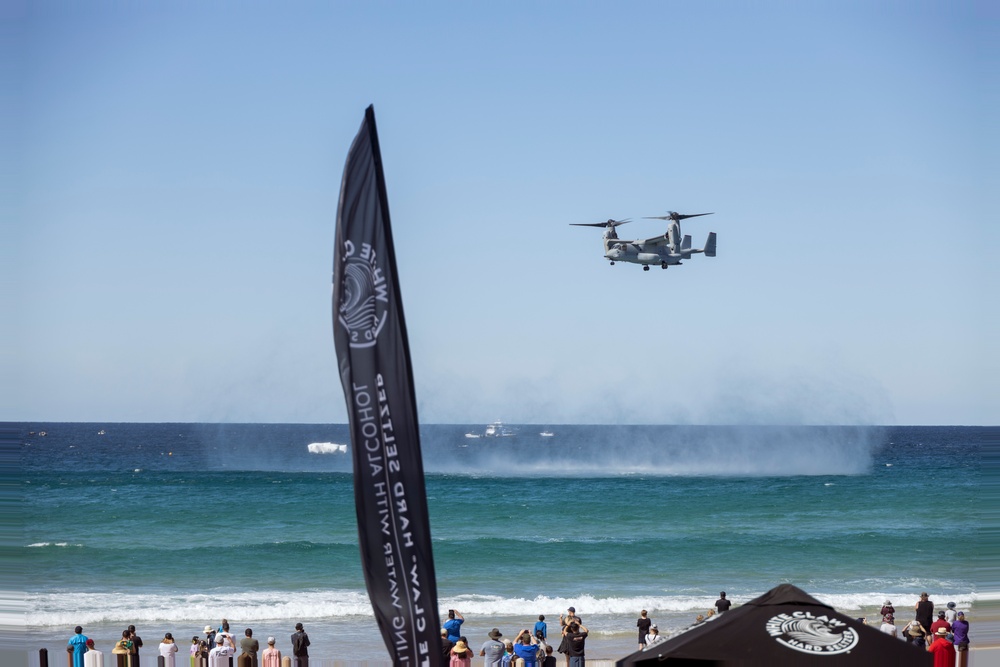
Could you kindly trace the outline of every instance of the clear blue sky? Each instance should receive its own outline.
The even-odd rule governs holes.
[[[10,420],[340,422],[347,420],[332,340],[330,279],[337,200],[346,152],[371,102],[377,114],[422,422],[461,422],[999,424],[998,284],[997,33],[996,3],[491,2],[175,3],[44,2],[7,5],[4,11],[5,146],[4,340],[0,417]],[[648,272],[603,260],[599,231],[568,224],[667,212],[716,213],[684,225],[698,246],[716,230],[720,255]],[[664,231],[658,221],[638,220],[620,229],[621,236],[648,237]]]

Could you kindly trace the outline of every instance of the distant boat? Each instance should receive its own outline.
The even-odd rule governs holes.
[[[106,434],[106,431],[103,429],[102,429],[96,434],[102,436]]]
[[[466,433],[465,436],[467,438],[473,438],[477,439],[481,437],[481,435],[477,433]]]
[[[539,433],[540,436],[545,437],[553,437],[554,433],[546,430]]]
[[[317,454],[343,454],[347,452],[347,445],[328,442],[319,442],[317,443],[311,443],[306,447],[310,453]]]
[[[485,437],[512,437],[516,435],[515,431],[506,426],[499,420],[488,425],[483,435]]]

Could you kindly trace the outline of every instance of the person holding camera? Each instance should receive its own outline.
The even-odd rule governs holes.
[[[444,628],[447,632],[447,639],[453,643],[457,643],[461,636],[461,626],[464,622],[464,618],[461,613],[454,609],[448,609],[448,620],[444,624]]]
[[[516,641],[513,647],[515,655],[524,661],[524,667],[537,667],[538,657],[538,642],[528,629],[522,629],[518,634]]]

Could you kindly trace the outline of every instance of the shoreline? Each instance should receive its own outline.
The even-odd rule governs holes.
[[[373,620],[364,618],[340,619],[302,619],[312,640],[311,663],[320,667],[338,667],[351,665],[390,666],[389,657]],[[50,666],[61,665],[66,641],[72,634],[72,628],[35,627],[13,632],[7,626],[2,646],[18,649],[0,649],[0,663],[14,667],[39,667],[38,649],[47,648]],[[593,664],[610,665],[638,649],[633,615],[596,616],[588,625],[590,632],[587,642],[587,660]],[[1000,603],[975,603],[967,613],[971,627],[970,665],[1000,664]],[[138,630],[145,643],[140,655],[149,662],[144,664],[155,665],[158,644],[164,632],[171,631],[179,643],[178,665],[186,667],[191,636],[200,632],[206,623],[219,624],[217,620],[189,624],[173,623],[168,625],[153,622]],[[535,622],[522,616],[471,617],[463,626],[463,631],[477,655],[490,630],[496,626],[507,636]],[[255,637],[263,643],[270,634],[278,639],[277,645],[284,655],[290,650],[290,635],[293,631],[294,621],[252,622]],[[117,624],[94,624],[83,632],[96,640],[98,649],[108,655],[115,640],[120,637],[121,627]],[[695,613],[656,613],[650,615],[668,638],[693,622]],[[838,611],[853,618],[878,618],[878,606]],[[897,627],[902,628],[908,620],[908,610],[897,614]],[[237,619],[230,619],[235,632],[240,635],[244,624]],[[549,625],[551,638],[553,626],[558,633],[558,616]]]

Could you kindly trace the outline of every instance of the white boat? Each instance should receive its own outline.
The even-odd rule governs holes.
[[[550,431],[543,431],[538,434],[542,437],[553,437],[554,433]]]
[[[499,420],[488,425],[483,435],[485,437],[512,437],[516,435],[515,431],[506,426]]]
[[[347,445],[328,442],[318,442],[316,443],[311,443],[306,447],[310,453],[317,454],[343,454],[347,452]]]
[[[477,439],[481,437],[481,435],[477,433],[466,433],[465,436],[467,438],[472,438]]]

